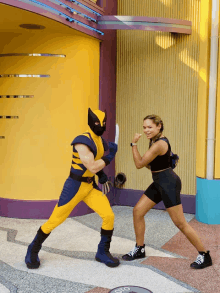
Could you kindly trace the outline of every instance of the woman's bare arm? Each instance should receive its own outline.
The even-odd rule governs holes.
[[[160,142],[157,142],[153,145],[152,145],[150,149],[145,153],[143,157],[141,157],[139,151],[138,152],[137,146],[133,146],[132,149],[133,156],[135,165],[137,169],[141,169],[141,168],[145,167],[159,155],[160,155],[162,148],[162,144],[161,146]]]

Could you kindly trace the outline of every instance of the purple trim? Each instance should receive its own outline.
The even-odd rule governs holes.
[[[105,37],[96,32],[89,29],[83,27],[75,23],[72,23],[66,20],[61,16],[56,15],[51,12],[47,11],[42,8],[37,7],[30,4],[25,3],[15,0],[0,0],[0,3],[26,10],[43,16],[54,20],[59,22],[72,28],[79,31],[91,36],[95,37],[96,39],[103,40],[104,38]],[[59,5],[59,10],[63,9],[66,11],[63,13],[68,14],[68,11],[63,8],[62,9]],[[75,18],[75,16],[71,14],[72,16],[69,17]],[[92,27],[95,25],[93,24],[92,25],[88,25]]]
[[[101,30],[105,29],[106,30],[137,30],[158,31],[162,31],[167,32],[178,33],[191,34],[192,32],[191,28],[192,24],[192,22],[191,21],[172,19],[161,18],[141,17],[124,16],[120,16],[114,15],[116,16],[102,16],[98,17],[98,24],[97,28]],[[146,22],[142,24],[135,22]],[[177,27],[180,26],[188,26],[188,28],[186,27]],[[160,26],[155,23],[161,24]],[[109,23],[104,23],[107,22]]]
[[[48,219],[50,216],[54,208],[57,203],[57,200],[45,201],[31,201],[17,200],[0,198],[0,216],[5,217],[15,218],[30,219]],[[69,217],[79,216],[91,213],[93,212],[84,202],[80,202],[74,209],[71,213]]]
[[[27,219],[48,219],[57,203],[57,200],[35,201],[29,201],[19,200],[0,198],[0,216],[5,217]],[[111,206],[127,206],[134,207],[142,195],[144,191],[136,190],[128,190],[118,189],[114,188],[108,196]],[[184,213],[195,214],[195,204],[196,196],[188,195],[181,195],[181,199]],[[95,212],[87,206],[84,202],[80,202],[72,211],[69,217],[81,216]],[[164,210],[165,208],[163,203],[161,202],[154,207],[154,209]]]
[[[154,26],[136,25],[132,25],[132,22],[130,25],[117,23],[119,24],[99,24],[97,27],[97,29],[102,30],[135,30],[154,31],[159,31],[175,33],[192,34],[192,31],[190,27],[188,28],[190,29],[182,28],[171,27],[161,26]]]
[[[192,26],[192,22],[191,21],[176,19],[163,18],[153,17],[136,17],[130,16],[112,15],[104,15],[99,17],[98,16],[98,21],[117,21],[124,22],[122,21],[131,22],[152,22],[168,24],[175,24]]]
[[[104,41],[100,45],[100,76],[99,99],[99,104],[100,109],[104,111],[106,108],[107,114],[107,129],[103,137],[108,141],[115,141],[116,110],[116,61],[117,51],[116,53],[117,44],[116,31],[106,31]],[[113,0],[109,1],[103,0],[102,3],[106,14],[117,14],[117,0]],[[104,170],[107,175],[113,180],[115,175],[115,159]]]
[[[96,3],[103,11],[104,13],[103,6],[103,0],[97,0],[97,3]]]
[[[18,200],[11,199],[1,198],[0,199],[0,216],[3,217],[17,218],[26,219],[48,219],[52,213],[54,208],[59,200],[32,201]],[[95,212],[87,206],[84,202],[80,202],[73,210],[70,215],[69,217],[81,216],[84,215],[89,214]],[[109,202],[110,200],[110,196],[108,196]]]
[[[139,190],[123,189],[119,189],[115,188],[114,193],[114,203],[113,205],[125,206],[129,206],[134,207],[139,200],[142,195],[143,195],[144,191]],[[195,208],[196,196],[191,195],[187,195],[181,194],[181,200],[183,207],[184,214],[185,213],[195,214]],[[156,205],[155,205],[154,209],[166,210],[164,205],[163,202],[161,202]]]

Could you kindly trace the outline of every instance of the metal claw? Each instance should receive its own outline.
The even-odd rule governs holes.
[[[105,185],[106,191],[106,195],[108,192],[108,185],[106,181]]]
[[[107,183],[113,187],[114,186],[112,182],[111,181],[107,181],[109,182]]]
[[[110,192],[110,188],[108,182],[106,184],[108,191],[106,192]]]

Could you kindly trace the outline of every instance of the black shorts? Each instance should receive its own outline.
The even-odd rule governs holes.
[[[182,185],[181,180],[178,175],[174,172],[172,168],[170,168],[160,172],[152,173],[152,177],[154,182],[150,185],[144,193],[150,199],[157,204],[158,203],[162,200],[166,208],[172,207],[181,204],[180,194],[181,188]]]

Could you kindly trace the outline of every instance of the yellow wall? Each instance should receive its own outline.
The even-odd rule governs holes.
[[[180,177],[182,181],[182,193],[196,195],[196,155],[197,121],[198,76],[199,66],[199,53],[200,37],[199,33],[200,11],[200,1],[195,0],[183,1],[175,0],[157,1],[145,0],[141,1],[135,0],[118,0],[118,15],[124,15],[162,17],[188,20],[192,21],[192,35],[173,34],[161,32],[139,31],[117,31],[117,38],[118,46],[117,53],[117,94],[116,119],[120,127],[119,150],[116,157],[116,172],[124,172],[128,178],[124,188],[132,189],[145,190],[152,181],[151,172],[145,168],[137,170],[134,164],[131,149],[129,145],[135,132],[143,133],[143,118],[149,114],[157,114],[162,118],[165,130],[163,134],[169,138],[173,152],[179,155],[180,161],[175,171]],[[148,148],[149,141],[143,136],[138,143],[138,148],[142,156]]]
[[[210,59],[210,47],[211,25],[211,1],[207,0],[201,0],[201,10],[200,33],[200,47],[199,70],[199,81],[198,102],[199,108],[198,106],[197,129],[197,166],[196,175],[201,178],[206,178],[207,158],[207,141],[208,133],[207,135],[208,125],[208,117],[209,95],[209,81]],[[218,58],[218,68],[217,91],[216,116],[216,128],[214,166],[214,179],[220,179],[220,86],[219,88],[220,80],[220,66],[219,62],[220,58]]]
[[[1,65],[0,74],[49,74],[51,78],[0,78],[0,95],[34,95],[34,99],[0,99],[0,115],[17,115],[20,119],[0,119],[0,135],[4,135],[5,139],[0,141],[1,145],[0,160],[1,169],[0,184],[1,188],[0,197],[13,199],[34,200],[47,200],[59,198],[60,193],[71,166],[72,150],[70,144],[74,137],[87,129],[87,116],[88,108],[97,109],[99,105],[99,41],[73,30],[57,32],[56,26],[63,26],[55,22],[52,30],[48,30],[46,25],[52,21],[37,15],[47,28],[41,31],[25,30],[16,33],[6,32],[0,32],[0,53],[42,53],[65,54],[67,58],[49,57],[4,57],[0,58]],[[22,14],[23,22],[30,23],[33,13],[23,11],[14,7],[14,12]]]

